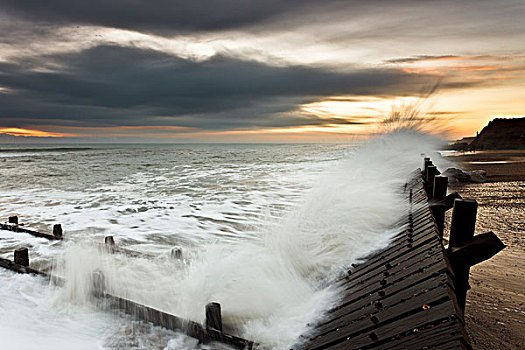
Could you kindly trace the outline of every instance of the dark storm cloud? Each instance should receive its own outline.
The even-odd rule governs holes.
[[[397,58],[384,61],[386,63],[406,63],[408,64],[413,63],[430,61],[451,60],[463,60],[478,61],[483,60],[502,61],[506,61],[521,58],[520,56],[495,56],[487,55],[469,56],[447,55],[417,55],[419,56]]]
[[[88,24],[164,34],[193,31],[212,31],[229,29],[244,28],[270,23],[279,27],[284,26],[298,18],[322,19],[328,21],[339,16],[356,19],[373,16],[383,22],[389,22],[392,16],[408,20],[402,26],[396,25],[389,29],[397,32],[414,23],[426,22],[426,30],[432,29],[434,22],[428,22],[429,18],[437,19],[440,23],[446,26],[448,22],[474,18],[480,22],[491,21],[502,13],[519,16],[519,11],[523,9],[519,1],[504,1],[503,3],[484,0],[469,1],[397,0],[388,1],[314,0],[201,0],[197,1],[181,0],[89,0],[0,0],[0,8],[10,14],[36,22],[44,22],[61,25],[80,24]],[[457,15],[440,18],[442,8],[458,8]],[[490,31],[502,31],[502,26],[490,27]],[[513,21],[502,22],[504,28]]]
[[[424,61],[440,60],[457,59],[461,59],[465,57],[454,55],[417,55],[419,56],[410,57],[406,57],[387,60],[384,62],[389,63],[412,63]]]
[[[410,74],[397,69],[369,69],[341,72],[319,67],[291,66],[279,67],[217,55],[206,61],[198,62],[150,50],[112,46],[100,46],[75,53],[35,57],[15,63],[0,63],[0,87],[5,89],[0,95],[0,124],[8,126],[31,123],[53,123],[83,125],[176,125],[209,128],[222,128],[256,126],[283,126],[327,123],[311,115],[293,113],[299,104],[316,101],[328,96],[343,95],[377,95],[394,96],[418,93],[429,81],[427,76]]]
[[[47,22],[57,24],[90,24],[164,34],[174,33],[181,31],[197,31],[220,30],[244,27],[264,22],[278,17],[284,19],[288,18],[295,13],[314,12],[320,8],[325,8],[345,2],[341,0],[325,0],[321,2],[314,0],[255,0],[243,1],[221,0],[201,0],[197,1],[179,0],[158,0],[140,1],[118,0],[93,0],[89,1],[79,0],[50,0],[46,1],[36,0],[2,0],[0,4],[3,9],[14,15],[31,20]]]
[[[254,33],[268,31],[293,30],[310,25],[320,30],[314,31],[320,36],[330,35],[330,42],[355,42],[388,38],[394,39],[407,37],[433,39],[445,36],[467,38],[508,37],[519,35],[523,30],[522,14],[525,8],[522,0],[509,0],[498,2],[486,0],[467,0],[463,1],[445,0],[440,1],[430,0],[353,1],[349,0],[201,0],[197,1],[179,0],[89,0],[0,0],[0,15],[3,11],[9,17],[26,21],[32,26],[97,25],[112,28],[118,28],[169,36],[174,34],[237,29]],[[329,35],[325,30],[332,23],[348,23]]]

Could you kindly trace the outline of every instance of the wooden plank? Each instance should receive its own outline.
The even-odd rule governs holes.
[[[436,305],[425,311],[421,309],[420,311],[395,320],[394,322],[385,322],[374,329],[366,329],[356,334],[349,334],[346,336],[336,337],[332,338],[332,342],[323,345],[311,343],[305,345],[302,349],[307,349],[311,350],[318,349],[329,349],[333,350],[354,349],[369,348],[380,345],[392,340],[396,335],[403,334],[407,332],[413,331],[415,325],[423,326],[437,323],[449,319],[449,316],[454,315],[455,311],[454,307],[450,301],[446,301]],[[396,349],[406,349],[402,345]]]
[[[47,279],[60,286],[64,285],[64,281],[62,278],[40,271],[27,266],[17,264],[12,261],[8,259],[0,258],[0,267],[22,274],[31,274],[43,277]]]
[[[380,288],[394,283],[405,278],[411,274],[420,273],[426,270],[431,266],[440,264],[440,268],[444,271],[448,268],[443,262],[443,252],[435,251],[429,256],[420,257],[422,259],[415,258],[415,264],[406,263],[406,267],[403,264],[397,265],[397,261],[394,265],[396,267],[388,275],[384,274],[377,274],[375,279],[367,279],[367,283],[358,284],[349,284],[344,293],[350,293],[355,294],[362,290],[368,290],[372,287]],[[343,302],[348,302],[347,300],[343,300]]]
[[[425,193],[414,192],[413,190],[412,203],[410,203],[414,206],[424,205],[428,202],[428,198]]]
[[[361,292],[359,296],[353,296],[353,290],[349,289],[346,293],[345,298],[341,301],[341,305],[345,305],[361,298],[366,295],[373,293],[377,293],[408,279],[414,281],[418,279],[423,279],[430,275],[436,276],[443,273],[448,272],[447,266],[444,262],[440,260],[436,254],[436,260],[415,269],[410,270],[406,275],[396,276],[390,276],[386,278],[383,283],[379,280],[379,284],[375,283],[373,285],[369,285],[366,289]]]
[[[411,234],[416,235],[420,230],[424,230],[428,227],[432,228],[435,224],[432,215],[431,217],[431,212],[427,213],[422,214],[421,213],[422,217],[416,217],[412,216],[412,220],[408,219],[401,224],[406,227],[403,232],[407,233],[408,234],[410,230],[415,231]]]
[[[405,280],[411,278],[412,280],[421,279],[425,278],[427,275],[438,274],[442,273],[446,269],[446,265],[441,261],[438,260],[437,263],[428,265],[420,269],[414,270],[414,272],[409,275],[405,275],[400,277],[389,279],[382,283],[381,282],[370,285],[365,289],[361,290],[358,295],[352,294],[353,290],[349,290],[341,303],[341,307],[347,305],[365,297],[370,294],[381,293],[386,287],[392,286]]]
[[[393,281],[406,278],[417,270],[439,262],[441,258],[442,254],[438,249],[433,248],[423,251],[405,260],[392,261],[392,265],[388,264],[387,266],[384,265],[366,275],[362,276],[355,280],[350,279],[346,285],[342,285],[344,293],[350,293],[354,294],[359,293],[359,290],[364,289],[373,284],[379,283],[380,285],[384,286]]]
[[[374,258],[368,260],[364,263],[356,266],[348,271],[347,276],[341,277],[339,280],[348,280],[348,276],[358,276],[361,274],[366,273],[388,263],[392,262],[405,254],[426,244],[433,241],[436,246],[442,246],[437,235],[427,233],[427,234],[416,237],[412,242],[408,236],[407,238],[399,244],[391,246],[382,251],[377,252]]]
[[[412,220],[414,223],[414,225],[418,225],[419,223],[426,222],[430,222],[434,223],[433,216],[432,218],[432,213],[429,207],[425,205],[425,206],[422,207],[418,209],[412,211]]]
[[[23,274],[32,274],[36,275],[47,276],[47,274],[31,268],[31,267],[18,264],[17,264],[12,261],[8,259],[0,258],[0,267],[11,270],[12,271]]]
[[[126,313],[140,320],[175,331],[182,331],[189,336],[197,339],[202,342],[218,341],[238,349],[252,349],[254,344],[253,342],[231,335],[227,334],[215,329],[205,328],[198,323],[175,316],[141,304],[116,296],[107,293],[103,293],[103,298],[113,306]]]
[[[419,195],[413,196],[413,199],[412,204],[417,206],[418,205],[426,205],[428,201],[428,197],[426,195],[423,194]]]
[[[429,271],[422,275],[418,274],[414,274],[396,283],[379,290],[376,292],[364,295],[363,297],[345,305],[341,305],[331,310],[330,314],[328,315],[329,319],[319,324],[323,324],[329,322],[333,319],[344,316],[346,314],[341,309],[346,309],[354,305],[359,305],[369,303],[371,303],[378,298],[385,298],[391,295],[393,295],[403,290],[424,282],[430,279],[446,279],[446,283],[450,285],[452,282],[451,278],[445,273],[440,273],[437,268],[435,272]]]
[[[137,258],[138,258],[154,259],[158,257],[156,255],[140,252],[118,246],[117,245],[103,244],[102,243],[98,245],[100,249],[106,252],[113,254],[121,254],[132,257]]]
[[[321,326],[316,328],[316,333],[324,333],[336,328],[342,327],[350,321],[355,322],[359,320],[363,317],[373,315],[379,312],[379,310],[391,308],[413,297],[427,292],[436,288],[442,288],[447,282],[447,278],[445,274],[429,279],[425,279],[421,283],[413,285],[407,288],[402,288],[395,293],[388,296],[382,297],[375,293],[372,298],[366,301],[362,300],[347,306],[338,313],[341,317],[336,319],[331,315],[331,320]]]
[[[407,254],[395,257],[376,265],[375,269],[369,271],[365,274],[360,276],[348,275],[346,278],[347,283],[340,283],[340,285],[346,288],[349,288],[354,285],[361,284],[373,278],[382,277],[380,278],[387,277],[397,270],[398,267],[406,269],[412,265],[419,263],[421,259],[425,259],[440,252],[439,248],[433,246],[427,242],[427,245],[422,246],[415,252],[408,252]]]
[[[415,314],[428,314],[432,315],[435,311],[429,312],[423,310],[423,305],[429,305],[431,310],[435,306],[442,304],[448,300],[449,302],[448,294],[446,290],[447,286],[440,286],[442,287],[433,289],[409,299],[390,308],[379,310],[375,315],[375,320],[371,317],[358,320],[348,320],[347,325],[321,334],[317,334],[317,338],[313,339],[308,348],[311,349],[318,349],[343,341],[348,338],[351,338],[361,333],[369,331],[385,325],[395,323],[394,321],[408,317]],[[410,323],[414,325],[419,323]]]
[[[420,349],[426,346],[432,346],[439,345],[443,340],[448,341],[456,339],[457,336],[462,337],[462,334],[460,330],[460,326],[456,320],[444,320],[436,324],[427,325],[420,328],[409,330],[406,332],[394,335],[392,338],[383,344],[373,347],[382,350],[395,350],[401,347],[406,348],[408,347],[416,349]]]
[[[447,320],[449,319],[434,324],[426,325],[420,328],[409,330],[393,337],[394,339],[373,348],[384,350],[396,350],[401,348],[420,349],[427,347],[428,349],[439,347],[441,350],[442,346],[448,347],[451,342],[460,341],[465,338],[462,329],[462,325],[456,320]]]
[[[384,252],[392,250],[400,243],[405,241],[409,239],[416,240],[422,236],[431,234],[434,227],[434,222],[428,219],[425,223],[410,225],[407,224],[405,229],[394,237],[388,246],[379,251],[374,252],[370,255],[369,260],[371,260],[376,257],[378,252]]]
[[[405,295],[404,291],[418,285],[419,288],[424,289],[427,281],[431,280],[430,285],[437,283],[445,283],[449,288],[449,294],[454,294],[450,287],[452,280],[448,274],[436,272],[420,275],[413,275],[406,279],[373,293],[367,294],[361,299],[356,300],[353,302],[333,309],[324,321],[319,323],[316,327],[321,327],[328,323],[333,322],[338,319],[344,318],[349,314],[355,311],[363,309],[370,305],[374,305],[378,302],[380,302],[384,305],[388,305],[391,301],[383,302],[384,299],[393,296],[398,298],[397,294],[402,293]],[[454,297],[450,299],[454,301]]]
[[[389,254],[382,255],[382,259],[376,259],[363,269],[352,270],[339,280],[343,284],[348,283],[344,281],[354,280],[368,274],[372,271],[379,269],[388,269],[388,266],[396,265],[401,262],[405,262],[413,257],[431,249],[440,250],[441,246],[434,236],[426,236],[428,237],[423,237],[413,242],[406,241],[406,243],[398,247],[397,251],[393,251]]]
[[[472,348],[465,339],[460,339],[462,340],[454,340],[448,343],[444,344],[440,344],[437,348],[441,350],[472,350]]]

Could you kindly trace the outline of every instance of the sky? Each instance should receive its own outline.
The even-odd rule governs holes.
[[[393,115],[406,115],[416,110],[422,127],[451,139],[473,135],[495,117],[525,117],[525,1],[427,1],[257,0],[243,1],[221,0],[162,0],[158,1],[100,0],[0,0],[0,141],[30,140],[64,142],[348,142],[385,131]]]

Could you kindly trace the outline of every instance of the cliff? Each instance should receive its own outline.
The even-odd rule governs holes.
[[[489,123],[477,136],[474,140],[469,143],[466,149],[471,150],[476,150],[493,149],[497,150],[512,149],[525,149],[525,118],[520,118],[504,119],[498,118],[489,122]]]

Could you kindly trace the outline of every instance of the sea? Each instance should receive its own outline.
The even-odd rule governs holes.
[[[338,291],[333,282],[344,270],[376,250],[384,247],[401,228],[394,225],[407,209],[402,187],[412,172],[422,165],[424,155],[434,154],[441,141],[413,131],[399,131],[351,144],[0,144],[0,221],[16,214],[24,227],[50,233],[54,224],[62,224],[65,241],[50,241],[23,233],[0,230],[0,257],[12,259],[15,248],[29,247],[31,266],[65,278],[65,286],[58,287],[41,278],[0,269],[0,349],[220,349],[218,344],[198,344],[195,339],[136,320],[116,310],[110,310],[93,296],[93,271],[104,274],[107,292],[202,324],[206,303],[220,302],[225,332],[257,342],[261,349],[289,349],[307,338],[312,326],[338,301]],[[102,248],[105,236],[113,236],[117,246],[143,253],[137,257],[110,253]],[[180,257],[173,257],[173,249],[183,252]]]

